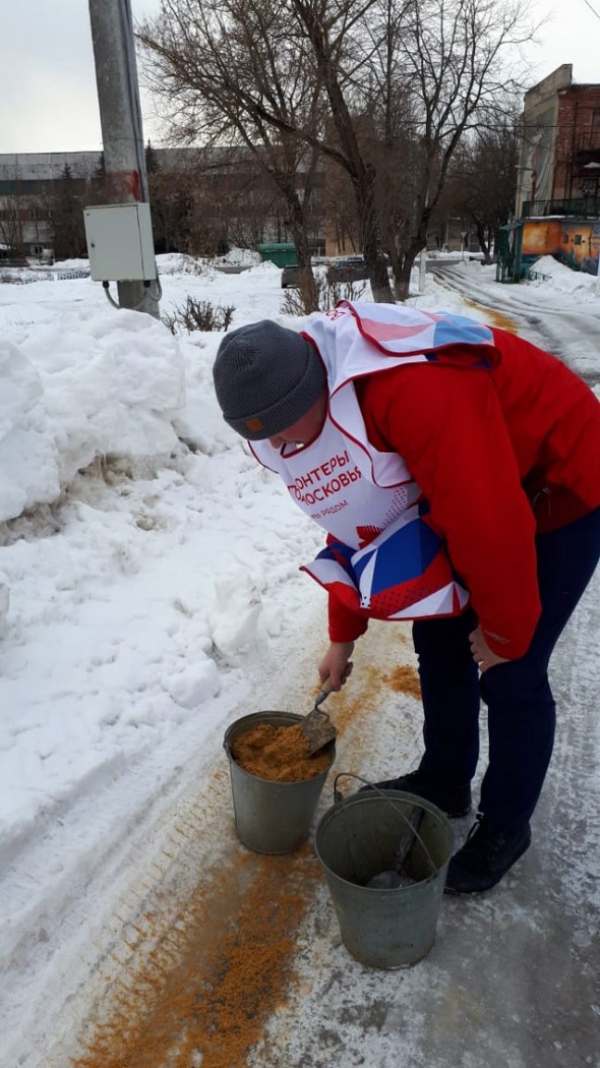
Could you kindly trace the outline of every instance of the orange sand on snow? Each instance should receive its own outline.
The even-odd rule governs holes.
[[[463,298],[468,306],[472,307],[479,311],[483,311],[488,321],[493,325],[514,334],[518,334],[518,328],[514,321],[507,315],[494,309],[483,306],[472,300]]]
[[[108,975],[115,1001],[109,1019],[96,1024],[81,1053],[70,1060],[71,1068],[197,1068],[245,1068],[250,1050],[263,1038],[265,1021],[286,999],[286,989],[293,967],[295,934],[311,899],[319,865],[307,849],[291,857],[237,857],[199,890],[145,961],[115,981]],[[154,924],[160,933],[160,914],[143,917],[144,934],[152,939]]]
[[[127,960],[120,959],[129,944],[122,935],[122,950],[113,947],[100,966],[109,999],[100,1015],[96,1006],[79,1039],[79,1054],[68,1059],[70,1068],[198,1068],[247,1068],[249,1055],[265,1037],[265,1023],[286,1003],[289,985],[294,979],[295,940],[306,911],[312,907],[316,885],[322,881],[321,868],[309,845],[293,854],[281,857],[246,854],[238,850],[220,862],[217,873],[203,874],[173,915],[169,892],[156,893],[152,906],[145,903],[134,926],[140,949]],[[340,734],[354,714],[358,723],[368,722],[382,684],[418,696],[418,678],[413,668],[397,667],[388,677],[367,668],[370,684],[358,710],[346,701],[335,717]],[[194,852],[196,836],[201,838],[207,803],[205,798],[197,808],[198,827],[174,825],[173,834],[188,841],[186,853]]]
[[[421,698],[421,690],[420,683],[417,671],[412,666],[404,665],[398,665],[390,674],[382,677],[384,682],[392,689],[397,692],[402,692],[419,699]]]

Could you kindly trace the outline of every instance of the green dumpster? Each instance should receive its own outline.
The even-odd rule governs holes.
[[[263,261],[268,261],[274,263],[277,267],[296,266],[298,263],[296,247],[293,242],[283,242],[281,243],[265,243],[257,244],[256,249],[260,254]]]

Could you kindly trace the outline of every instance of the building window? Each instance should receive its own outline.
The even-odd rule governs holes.
[[[569,242],[569,237],[568,233],[563,233],[562,237],[562,241],[564,244],[568,244]]]
[[[581,245],[582,243],[582,235],[577,233],[574,237],[574,244],[577,245]]]

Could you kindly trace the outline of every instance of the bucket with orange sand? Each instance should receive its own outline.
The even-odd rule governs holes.
[[[335,755],[335,741],[331,742],[318,752],[309,755],[306,734],[298,727],[304,717],[293,713],[265,711],[242,717],[229,727],[224,737],[224,747],[229,759],[236,829],[240,841],[253,852],[269,854],[284,854],[294,851],[307,841],[320,796]]]

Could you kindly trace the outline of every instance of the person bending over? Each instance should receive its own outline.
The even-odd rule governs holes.
[[[300,333],[266,320],[234,329],[223,337],[214,365],[215,390],[225,421],[248,441],[256,459],[283,479],[294,502],[327,532],[326,547],[305,569],[328,590],[329,645],[318,670],[338,691],[349,675],[354,642],[365,632],[369,619],[412,620],[424,711],[424,753],[417,769],[377,784],[381,788],[405,790],[430,800],[451,816],[465,816],[471,809],[471,783],[478,763],[480,697],[488,707],[489,756],[476,820],[467,841],[450,862],[445,891],[458,894],[484,891],[495,885],[531,844],[531,822],[552,754],[556,707],[547,677],[552,649],[592,575],[600,554],[600,405],[591,390],[556,358],[514,335],[463,317],[399,306],[342,301],[332,312],[311,314]]]

